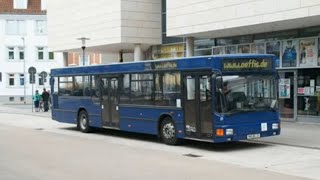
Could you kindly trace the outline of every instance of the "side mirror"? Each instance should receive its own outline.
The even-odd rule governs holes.
[[[270,107],[272,109],[274,109],[276,105],[277,101],[278,100],[272,100]]]

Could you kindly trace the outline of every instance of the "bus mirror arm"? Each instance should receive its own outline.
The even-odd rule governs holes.
[[[277,101],[278,100],[272,100],[271,104],[270,105],[270,111],[271,109],[274,113],[276,111],[275,108]]]

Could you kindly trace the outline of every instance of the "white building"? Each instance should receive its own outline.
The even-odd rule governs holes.
[[[28,71],[29,67],[35,67],[37,71],[35,75],[35,82],[33,86],[34,90],[38,89],[41,93],[43,88],[49,89],[49,74],[51,68],[64,66],[63,61],[62,53],[53,53],[48,51],[47,38],[47,26],[46,9],[45,4],[39,4],[39,1],[32,0],[18,1],[7,0],[0,9],[0,36],[0,58],[1,62],[0,71],[0,102],[31,102],[32,88]],[[43,82],[42,78],[38,74],[45,71],[48,75]]]
[[[145,59],[141,56],[149,54],[148,58],[178,57],[185,56],[212,55],[224,53],[268,53],[277,55],[277,65],[281,79],[290,79],[290,97],[280,97],[279,102],[281,118],[289,120],[320,122],[320,0],[314,0],[205,0],[139,0],[135,1],[121,0],[97,0],[92,2],[84,0],[56,0],[48,2],[49,46],[53,51],[65,51],[79,49],[79,43],[76,39],[80,37],[88,37],[92,40],[87,42],[88,51],[98,51],[104,53],[135,52],[134,60]]]

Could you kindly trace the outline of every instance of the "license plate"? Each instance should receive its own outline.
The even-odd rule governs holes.
[[[260,138],[260,134],[249,134],[248,136],[247,134],[247,139],[251,139]]]

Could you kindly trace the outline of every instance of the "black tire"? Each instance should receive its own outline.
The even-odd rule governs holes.
[[[162,140],[165,144],[172,145],[177,145],[178,143],[177,133],[176,127],[173,121],[170,117],[166,117],[161,123],[160,130],[160,136]]]
[[[77,126],[81,132],[82,131],[84,133],[88,133],[92,131],[92,129],[89,125],[89,118],[87,112],[85,110],[81,110],[78,116],[78,122]]]

